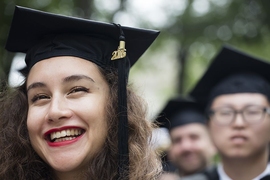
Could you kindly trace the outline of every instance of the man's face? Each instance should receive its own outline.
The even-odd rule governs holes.
[[[187,175],[192,174],[206,168],[207,165],[211,160],[215,153],[215,149],[211,141],[209,136],[208,131],[205,125],[198,123],[189,124],[173,128],[170,132],[171,139],[172,143],[168,153],[168,157],[179,170],[182,175]]]
[[[221,125],[217,122],[217,118],[214,116],[210,118],[209,127],[210,132],[213,140],[222,158],[230,159],[234,160],[239,159],[247,159],[256,157],[261,154],[267,153],[267,147],[269,143],[270,137],[270,123],[269,114],[265,113],[261,118],[261,120],[255,123],[250,123],[243,118],[243,114],[238,113],[229,124],[225,125]],[[257,93],[237,93],[235,94],[221,95],[215,98],[211,106],[212,110],[216,111],[219,109],[229,108],[234,110],[240,112],[244,109],[251,106],[257,106],[263,108],[269,107],[269,103],[267,99],[264,95]],[[246,114],[247,118],[252,117],[254,113],[250,112],[251,113]]]

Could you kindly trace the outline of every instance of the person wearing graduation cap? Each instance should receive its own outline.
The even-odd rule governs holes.
[[[186,97],[177,97],[170,100],[165,107],[158,116],[157,121],[160,127],[163,127],[169,130],[170,140],[171,138],[171,144],[167,151],[167,162],[165,162],[165,169],[166,167],[166,163],[171,164],[176,167],[175,173],[182,177],[190,175],[202,171],[213,164],[213,160],[216,153],[215,148],[210,138],[206,123],[206,117],[202,108],[194,101],[190,98]]]
[[[25,81],[21,86],[1,92],[0,113],[0,179],[102,179],[106,180],[113,179],[144,179],[149,180],[158,179],[161,171],[161,163],[157,154],[150,143],[153,128],[153,124],[146,119],[146,107],[141,99],[127,84],[129,69],[155,40],[159,33],[158,31],[126,27],[118,25],[53,14],[17,6],[15,10],[6,45],[8,51],[26,53],[25,61],[27,66],[23,72],[26,77]]]
[[[270,65],[269,63],[249,55],[237,49],[230,46],[224,46],[212,62],[205,73],[190,93],[205,109],[208,115],[210,134],[217,149],[220,155],[221,161],[214,170],[204,172],[205,179],[216,180],[262,180],[270,179],[270,166],[268,162],[270,134]]]

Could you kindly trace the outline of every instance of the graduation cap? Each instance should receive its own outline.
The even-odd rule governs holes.
[[[6,45],[6,49],[12,52],[20,52],[29,54],[29,50],[38,44],[39,46],[41,40],[46,42],[47,39],[52,40],[48,36],[52,35],[55,41],[48,44],[51,47],[53,43],[57,47],[57,35],[63,35],[63,38],[69,35],[82,35],[82,37],[74,40],[73,42],[69,37],[66,43],[70,43],[73,48],[77,46],[77,47],[81,54],[76,56],[87,56],[84,58],[91,58],[91,61],[97,61],[96,63],[103,65],[111,64],[111,58],[113,51],[115,51],[119,45],[119,28],[117,28],[115,24],[96,21],[60,15],[40,11],[18,6],[16,6],[11,27]],[[121,26],[124,34],[127,53],[131,67],[152,43],[158,35],[159,31],[135,28]],[[95,52],[86,49],[94,46],[97,50]],[[106,53],[110,55],[110,59],[102,59],[102,56],[108,55]],[[80,47],[80,44],[87,45],[87,48]],[[34,60],[30,60],[26,59],[28,65]],[[50,52],[40,52],[47,55]],[[106,45],[102,44],[101,41],[105,41]],[[63,41],[60,36],[58,41]],[[103,50],[109,51],[107,53]],[[94,53],[92,56],[88,55]],[[89,37],[84,39],[83,37]],[[105,46],[103,49],[102,45]]]
[[[183,97],[178,97],[170,100],[169,100],[167,104],[161,112],[156,120],[157,124],[161,127],[167,128],[169,131],[174,128],[177,127],[182,126],[193,123],[200,123],[205,125],[206,123],[206,117],[204,116],[204,112],[201,106],[193,100],[191,98]]]
[[[110,23],[106,23],[84,19],[48,13],[23,7],[16,6],[9,34],[6,45],[6,50],[13,52],[19,52],[26,53],[26,59],[27,69],[23,70],[24,74],[29,71],[34,64],[42,60],[53,57],[62,56],[75,56],[92,62],[104,69],[116,68],[118,72],[118,110],[119,114],[118,139],[119,161],[119,173],[121,177],[121,171],[128,168],[129,161],[128,152],[128,130],[126,86],[130,67],[134,64],[158,36],[159,31],[127,27]]]
[[[207,109],[208,109],[215,97],[225,94],[244,93],[259,93],[265,95],[270,101],[270,64],[262,60],[249,55],[228,45],[224,46],[209,66],[205,73],[189,94],[191,96],[198,102]]]

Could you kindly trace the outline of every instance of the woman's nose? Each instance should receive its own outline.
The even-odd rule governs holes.
[[[67,119],[71,117],[72,116],[72,112],[68,105],[67,101],[66,101],[65,97],[52,97],[50,104],[48,108],[48,111],[46,119],[49,121],[57,121],[63,119]]]

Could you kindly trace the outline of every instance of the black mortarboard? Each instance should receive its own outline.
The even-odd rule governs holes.
[[[214,98],[220,95],[225,94],[243,93],[247,92],[252,93],[259,93],[265,95],[270,101],[270,64],[264,61],[246,54],[236,49],[229,46],[224,46],[217,56],[214,59],[210,65],[205,73],[190,93],[190,96],[194,97],[204,108],[208,108],[211,104]]]
[[[156,121],[158,123],[159,127],[163,127],[168,129],[169,131],[174,128],[177,127],[192,123],[197,123],[206,124],[206,117],[204,116],[204,112],[202,108],[194,101],[190,98],[177,97],[170,100],[168,102],[157,118]]]
[[[13,52],[21,52],[26,53],[26,62],[28,70],[38,61],[52,57],[59,56],[76,56],[93,62],[103,68],[117,68],[118,72],[118,103],[119,125],[118,129],[119,169],[120,177],[123,169],[128,169],[128,129],[126,93],[126,86],[129,69],[155,40],[159,33],[158,31],[126,27],[114,24],[100,22],[84,19],[48,13],[23,7],[16,6],[6,46],[6,50]]]
[[[16,6],[14,14],[13,20],[6,45],[6,49],[13,52],[20,52],[27,53],[32,47],[37,45],[41,40],[45,40],[45,44],[47,41],[48,35],[65,34],[64,38],[70,34],[84,35],[76,40],[69,42],[74,46],[86,43],[89,46],[93,44],[98,47],[94,54],[95,55],[87,55],[92,51],[88,52],[87,47],[83,49],[78,49],[82,52],[79,56],[85,56],[91,58],[91,61],[97,61],[96,63],[104,64],[107,65],[107,63],[111,64],[110,60],[112,52],[116,50],[119,44],[119,35],[120,37],[119,29],[113,24],[66,16],[44,12],[18,6]],[[159,34],[159,32],[154,30],[150,30],[127,27],[122,26],[125,38],[127,53],[131,66],[135,63],[151,44]],[[103,57],[109,52],[110,58],[106,59]],[[57,46],[57,36],[54,42],[50,42]],[[106,41],[106,45],[102,44],[98,46],[102,41]],[[95,39],[82,39],[87,36]],[[35,58],[39,58],[37,54]],[[97,62],[101,60],[105,62]],[[82,46],[77,48],[83,48]],[[103,52],[99,51],[103,49]],[[48,54],[48,52],[42,52]],[[31,62],[27,62],[28,65]]]

